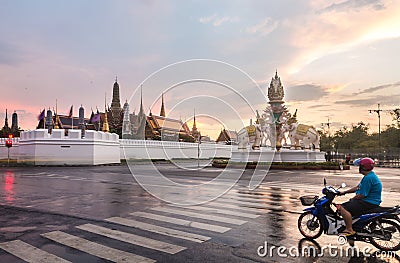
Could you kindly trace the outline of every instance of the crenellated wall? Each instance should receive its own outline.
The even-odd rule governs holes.
[[[18,162],[36,165],[94,165],[116,163],[120,163],[120,148],[117,134],[106,133],[98,131],[86,131],[84,138],[81,138],[81,130],[70,130],[67,137],[63,129],[54,129],[50,135],[46,129],[37,129],[37,130],[22,132],[19,142],[19,147]]]
[[[81,138],[81,130],[70,130],[67,137],[63,129],[54,129],[50,135],[46,129],[38,129],[36,130],[21,132],[21,137],[13,139],[13,146],[10,150],[10,159],[17,159],[19,163],[25,163],[33,165],[94,165],[116,163],[120,163],[120,159],[163,159],[167,160],[176,159],[210,159],[214,157],[221,157],[230,158],[234,146],[211,143],[191,143],[167,141],[136,140],[126,139],[119,139],[117,134],[107,133],[96,131],[86,131],[84,138]],[[0,140],[0,159],[7,159],[7,149],[5,146],[5,140]]]

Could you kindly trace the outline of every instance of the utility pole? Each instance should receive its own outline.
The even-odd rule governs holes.
[[[323,127],[327,126],[328,128],[328,142],[329,148],[327,154],[328,160],[326,161],[330,161],[331,157],[331,151],[332,145],[331,141],[330,128],[331,123],[328,115],[328,121],[325,123],[321,123],[322,127]]]
[[[331,142],[330,129],[330,125],[333,123],[331,123],[328,115],[328,121],[325,123],[321,123],[322,127],[327,126],[328,128],[328,137],[329,147],[331,147]]]
[[[381,116],[380,114],[383,110],[380,109],[380,104],[378,104],[378,108],[374,110],[369,110],[370,115],[373,112],[377,113],[378,117],[378,137],[379,153],[381,150],[381,132],[380,125],[381,127],[380,123],[381,124],[380,118]]]

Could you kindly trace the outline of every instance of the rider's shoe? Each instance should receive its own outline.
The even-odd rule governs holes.
[[[354,236],[356,233],[356,231],[348,232],[350,231],[344,231],[338,234],[341,235],[348,237],[351,236]]]

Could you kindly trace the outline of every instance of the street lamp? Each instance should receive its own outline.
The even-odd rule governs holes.
[[[331,123],[328,115],[328,121],[325,123],[321,123],[322,127],[323,127],[327,126],[328,128],[328,143],[329,147],[328,149],[329,153],[331,152],[332,144],[331,140],[330,127]]]
[[[381,138],[380,134],[381,136],[380,123],[380,113],[382,110],[380,108],[380,104],[378,104],[378,109],[373,110],[369,110],[370,115],[373,112],[377,113],[378,117],[378,137],[379,152],[381,148]]]

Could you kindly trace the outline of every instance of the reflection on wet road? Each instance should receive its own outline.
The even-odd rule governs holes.
[[[215,200],[196,206],[177,206],[163,202],[153,197],[139,186],[127,171],[119,167],[101,167],[97,168],[68,168],[64,169],[46,168],[30,171],[21,169],[4,171],[0,178],[1,188],[0,197],[2,205],[8,205],[4,211],[11,211],[14,206],[22,208],[9,217],[5,214],[1,217],[0,238],[0,262],[20,262],[21,258],[29,262],[35,262],[35,257],[48,257],[50,262],[58,261],[85,262],[119,262],[123,260],[127,262],[202,262],[206,261],[223,262],[378,262],[362,257],[341,256],[340,252],[350,246],[338,244],[337,236],[322,236],[315,241],[304,240],[297,228],[297,220],[303,209],[299,200],[299,196],[311,194],[320,195],[322,187],[322,178],[326,176],[330,184],[337,185],[344,181],[351,185],[357,183],[360,178],[349,174],[340,174],[304,172],[300,175],[283,171],[271,173],[257,189],[249,191],[247,179],[242,180],[229,191]],[[193,172],[180,172],[167,166],[168,171],[177,176],[172,180],[189,186],[206,183],[211,178],[197,175]],[[400,193],[389,190],[384,192],[384,206],[397,205]],[[387,175],[384,184],[390,185],[390,189],[396,189],[400,186],[399,177]],[[222,180],[211,188],[198,194],[207,195],[223,188],[231,182]],[[308,246],[316,247],[318,253],[301,257],[297,252]],[[371,253],[376,250],[368,244],[356,242],[356,246],[360,249],[371,248]],[[337,254],[330,254],[327,246],[337,246]],[[147,182],[155,186],[161,183],[149,177]],[[348,196],[335,199],[338,203],[346,201]],[[285,246],[285,252],[278,255],[279,246]],[[19,212],[24,214],[23,220],[19,218]],[[399,262],[393,257],[391,262]],[[32,213],[41,215],[33,217]],[[206,173],[212,173],[211,169]]]

